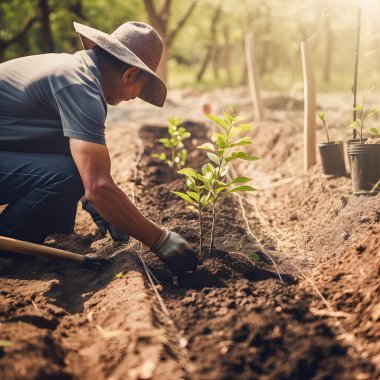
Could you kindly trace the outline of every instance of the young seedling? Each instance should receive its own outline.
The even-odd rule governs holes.
[[[326,117],[324,112],[320,112],[319,115],[318,114],[320,120],[322,121],[327,138],[327,142],[330,143],[330,139],[328,131],[328,129],[326,121]]]
[[[180,127],[182,120],[178,118],[169,118],[168,133],[170,137],[168,138],[162,138],[158,141],[165,146],[169,151],[168,155],[164,152],[160,154],[152,154],[152,158],[157,158],[166,164],[171,168],[173,177],[175,176],[175,173],[185,165],[187,158],[187,151],[184,147],[183,141],[190,137],[192,135],[184,127]]]
[[[362,104],[357,105],[353,110],[359,113],[360,117],[355,120],[354,122],[349,125],[349,129],[350,128],[357,130],[360,134],[360,143],[362,143],[363,137],[364,123],[378,112],[376,108],[372,108],[368,110],[365,110],[365,103],[366,95],[363,94],[362,99]],[[368,129],[368,131],[371,135],[377,136],[380,132],[376,128],[372,127]],[[374,88],[373,86],[369,92],[371,92]]]
[[[171,191],[183,199],[189,204],[187,208],[198,215],[198,222],[200,234],[199,236],[200,242],[200,250],[202,253],[203,247],[203,212],[207,206],[209,202],[210,198],[210,194],[207,190],[203,183],[204,179],[205,180],[203,176],[195,170],[191,168],[185,168],[178,171],[178,173],[186,176],[186,182],[188,189],[186,193]]]
[[[220,202],[224,197],[233,192],[257,191],[252,187],[245,184],[252,180],[247,177],[237,177],[228,182],[226,180],[226,176],[229,170],[229,166],[232,161],[239,159],[254,161],[259,158],[239,150],[239,147],[252,144],[251,138],[247,136],[241,137],[246,133],[255,127],[249,124],[239,124],[244,118],[239,116],[235,117],[225,112],[223,117],[219,117],[215,115],[205,115],[211,120],[217,124],[223,133],[214,132],[211,138],[211,142],[206,143],[196,147],[205,150],[210,161],[202,166],[201,173],[189,168],[183,169],[178,173],[186,175],[189,189],[186,193],[174,192],[179,196],[189,203],[192,210],[198,213],[204,210],[208,205],[211,209],[212,220],[211,233],[211,240],[209,250],[209,256],[213,250],[216,220],[216,213]]]

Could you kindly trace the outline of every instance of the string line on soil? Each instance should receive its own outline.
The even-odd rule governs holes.
[[[367,352],[360,343],[357,338],[353,333],[348,333],[343,325],[338,318],[339,312],[333,309],[330,302],[325,298],[313,280],[308,276],[305,273],[299,266],[294,263],[292,257],[284,246],[281,240],[272,230],[268,225],[258,207],[256,198],[253,195],[252,197],[254,209],[259,221],[267,231],[270,235],[277,243],[282,253],[288,258],[290,266],[291,264],[301,276],[314,290],[320,298],[327,309],[331,317],[335,319],[335,324],[338,328],[341,335],[350,345],[357,353],[362,354],[368,354]],[[243,203],[242,198],[240,194],[234,194],[239,196],[239,202],[241,205],[243,212],[244,217],[245,215],[245,209]],[[304,254],[296,243],[296,248],[299,255]],[[235,177],[238,174],[232,165],[230,167]]]
[[[268,232],[272,238],[276,241],[282,252],[289,260],[290,265],[292,265],[301,276],[305,280],[309,283],[316,292],[321,299],[324,304],[331,314],[332,317],[336,320],[336,324],[339,329],[341,334],[348,334],[342,324],[336,316],[336,314],[332,307],[330,302],[325,298],[313,280],[309,277],[295,264],[291,258],[291,256],[283,245],[282,242],[266,223],[262,223],[264,219],[258,207],[255,197],[252,197],[254,209],[259,221]],[[243,210],[244,218],[248,221],[246,218],[245,208],[240,194],[236,194],[239,196],[239,202]],[[231,172],[233,172],[235,177],[238,174],[232,165],[230,165]],[[298,251],[300,255],[302,253]]]
[[[162,310],[163,313],[167,319],[168,325],[172,326],[173,329],[177,337],[177,342],[181,352],[180,359],[182,360],[182,364],[185,369],[189,373],[193,372],[193,364],[190,359],[189,354],[185,347],[188,341],[181,335],[170,314],[153,280],[154,279],[157,284],[161,286],[157,279],[150,270],[146,264],[142,257],[143,249],[143,245],[144,244],[140,243],[140,248],[137,253],[141,261],[152,289]],[[144,152],[144,148],[143,144],[139,135],[135,140],[137,144],[137,151],[134,168],[133,169],[133,178],[136,182],[137,179],[138,167],[141,161]],[[137,203],[135,199],[135,188],[134,183],[131,183],[131,195],[132,201],[137,207]]]
[[[244,207],[241,195],[237,193],[233,194],[238,198],[239,204],[241,208],[243,217],[244,220],[246,225],[247,231],[255,240],[259,246],[262,252],[269,258],[273,265],[281,282],[284,282],[280,273],[279,270],[278,266],[274,260],[269,253],[267,253],[264,247],[264,246],[252,231],[250,227],[248,219],[246,213],[245,207]],[[230,163],[230,168],[233,173],[234,171],[234,177],[236,177],[236,172],[233,167]],[[227,173],[229,180],[232,180],[230,175]]]

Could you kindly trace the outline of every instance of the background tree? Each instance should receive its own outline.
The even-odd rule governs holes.
[[[167,76],[167,63],[169,56],[169,51],[172,45],[174,39],[178,33],[183,27],[194,10],[197,0],[193,0],[187,10],[182,17],[177,23],[175,27],[169,30],[169,23],[171,16],[171,0],[164,0],[164,1],[160,10],[159,11],[153,1],[154,0],[144,0],[144,2],[150,24],[156,29],[163,39],[164,43],[163,54],[157,71],[159,76],[166,82]]]

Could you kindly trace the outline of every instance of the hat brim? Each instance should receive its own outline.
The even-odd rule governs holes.
[[[74,27],[80,36],[81,41],[85,49],[92,49],[97,45],[118,59],[125,63],[138,68],[146,72],[150,75],[151,79],[143,88],[139,96],[143,100],[158,107],[162,107],[165,102],[167,94],[167,89],[162,79],[153,71],[129,49],[115,38],[108,34],[80,23],[74,22]]]

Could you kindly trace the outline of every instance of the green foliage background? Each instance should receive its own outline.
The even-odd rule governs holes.
[[[244,34],[250,31],[255,32],[258,63],[261,74],[261,82],[265,88],[272,89],[292,90],[296,83],[302,83],[302,71],[300,55],[300,41],[315,34],[314,45],[314,54],[319,88],[325,90],[349,90],[352,84],[353,77],[356,19],[354,6],[361,4],[367,0],[348,0],[341,4],[335,1],[317,0],[222,0],[222,12],[216,28],[216,39],[212,42],[221,48],[216,59],[210,63],[201,82],[197,83],[196,79],[210,43],[211,19],[221,0],[198,0],[195,10],[177,36],[170,50],[169,69],[169,87],[193,87],[206,88],[230,85],[227,77],[226,62],[229,53],[234,86],[246,84],[244,46]],[[78,21],[110,33],[122,23],[130,20],[149,21],[143,0],[48,0],[50,11],[50,25],[54,41],[54,51],[72,53],[82,47],[72,25],[72,21]],[[43,53],[43,47],[40,21],[36,20],[20,43],[11,45],[2,50],[3,45],[18,33],[29,19],[40,14],[39,9],[40,0],[0,0],[0,60],[4,61],[25,55]],[[366,9],[363,4],[362,42],[360,56],[359,88],[368,88],[380,82],[380,26],[375,17],[380,11],[380,3],[377,8]],[[333,38],[331,69],[329,80],[323,78],[328,36],[324,22],[326,15],[329,19]],[[189,6],[189,0],[172,0],[169,28],[174,27]],[[223,31],[227,27],[229,31],[230,48],[226,50]],[[165,0],[155,0],[155,4],[159,9]],[[81,15],[74,11],[80,7]],[[215,67],[218,67],[218,75],[215,75]]]

